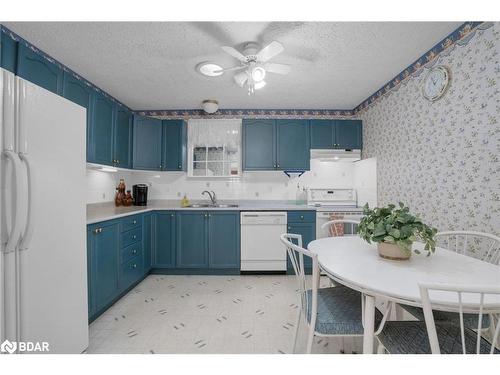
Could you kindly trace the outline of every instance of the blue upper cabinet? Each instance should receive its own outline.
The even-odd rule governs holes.
[[[362,149],[362,120],[310,120],[311,134],[310,136],[312,149]]]
[[[162,121],[157,119],[138,116],[134,116],[133,146],[133,165],[134,169],[154,170],[162,170],[162,136],[163,130],[162,125]]]
[[[67,72],[64,72],[63,81],[63,97],[87,109],[87,158],[91,153],[90,149],[91,144],[90,135],[90,126],[92,118],[92,104],[93,96],[95,92],[92,88],[83,81],[76,78],[71,74]]]
[[[186,126],[183,120],[164,120],[162,123],[163,127],[162,166],[162,170],[169,171],[186,171],[187,140]]]
[[[272,170],[276,169],[276,128],[274,120],[243,120],[243,170]]]
[[[63,85],[63,70],[55,64],[44,57],[36,53],[22,43],[20,43],[18,47],[17,64],[17,75],[29,81],[54,93],[61,94]]]
[[[17,60],[18,46],[18,42],[14,41],[14,40],[4,33],[1,33],[0,40],[1,46],[0,57],[0,61],[1,67],[15,74],[16,72]]]
[[[311,149],[329,149],[334,148],[334,134],[335,120],[310,120],[310,127]]]
[[[176,253],[176,217],[174,211],[162,211],[154,213],[154,221],[153,264],[153,268],[175,268],[176,264],[175,251]]]
[[[209,267],[213,269],[221,268],[240,269],[240,223],[239,218],[240,216],[238,211],[228,211],[226,212],[210,212],[208,221],[209,251]]]
[[[100,164],[113,165],[113,126],[114,108],[112,102],[102,94],[96,93],[93,97],[93,102],[92,119],[90,129],[90,155],[87,155],[87,159],[91,162]]]
[[[276,124],[277,128],[277,169],[284,170],[310,170],[310,145],[309,124],[307,120],[277,120]]]
[[[344,149],[362,149],[362,120],[335,120],[335,148]]]
[[[208,213],[199,211],[186,211],[177,213],[177,249],[176,253],[177,261],[177,268],[208,268],[208,245],[207,237]]]
[[[113,164],[118,167],[125,168],[132,168],[132,127],[133,117],[132,113],[125,108],[119,105],[115,105],[115,117],[113,134],[114,132],[113,159]]]

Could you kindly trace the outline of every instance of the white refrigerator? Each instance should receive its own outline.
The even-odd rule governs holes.
[[[86,188],[86,109],[8,72],[2,68],[0,79],[0,142],[2,154],[0,169],[0,226],[1,230],[0,277],[0,344],[9,339],[8,345],[2,347],[3,351],[27,352],[29,347],[38,347],[21,343],[48,343],[48,353],[82,353],[88,345],[87,273],[86,238],[86,208],[85,204]]]

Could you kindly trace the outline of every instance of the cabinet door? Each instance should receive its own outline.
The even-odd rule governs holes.
[[[113,103],[101,94],[97,93],[94,96],[93,105],[91,127],[90,126],[91,152],[90,161],[95,163],[102,164],[111,165],[113,158],[112,152],[113,140],[113,116],[114,112]]]
[[[175,256],[176,234],[175,230],[176,226],[176,220],[174,212],[166,211],[155,212],[154,226],[154,248],[153,255],[154,253],[153,266],[155,268],[175,268]]]
[[[277,120],[277,169],[284,170],[310,170],[310,145],[309,124],[307,120]]]
[[[161,151],[162,145],[162,121],[156,119],[138,116],[134,116],[134,123],[133,142],[134,146],[133,157],[133,165],[134,169],[156,170],[161,170],[161,163],[162,155]]]
[[[275,120],[243,120],[243,170],[272,170],[276,169],[276,149],[275,145],[276,133]]]
[[[132,113],[125,108],[115,104],[115,114],[114,137],[114,153],[113,161],[114,165],[124,168],[131,168],[132,164]]]
[[[91,227],[91,239],[91,291],[95,307],[94,311],[97,312],[103,308],[108,304],[116,297],[118,292],[119,234],[119,226],[117,223],[109,225],[96,225]]]
[[[207,229],[208,213],[199,211],[191,211],[189,212],[179,212],[177,215],[177,249],[176,253],[177,259],[177,267],[182,268],[208,268],[208,252]]]
[[[0,60],[1,67],[15,74],[16,74],[17,60],[18,46],[18,42],[15,41],[6,34],[0,32],[1,43]]]
[[[335,123],[334,120],[310,120],[310,127],[311,149],[330,149],[334,147],[334,140],[333,136],[334,132],[334,127]]]
[[[87,109],[87,160],[90,161],[89,156],[91,153],[90,147],[91,145],[90,135],[91,131],[90,126],[91,126],[92,114],[91,112],[92,108],[92,103],[93,95],[97,93],[83,81],[76,78],[70,73],[64,71],[63,86],[63,97]]]
[[[42,56],[36,53],[22,43],[20,43],[18,48],[17,71],[17,75],[37,85],[57,94],[61,94],[62,90],[63,76],[63,71],[55,64]]]
[[[146,213],[143,218],[143,237],[142,235],[143,241],[143,261],[144,273],[147,274],[151,270],[152,262],[154,231],[153,228],[153,213]]]
[[[335,140],[336,148],[343,149],[362,149],[362,120],[335,120]]]
[[[209,268],[240,268],[240,229],[239,212],[223,212],[209,213],[208,227],[209,245]]]
[[[307,249],[307,245],[312,241],[315,240],[316,232],[315,223],[289,223],[287,229],[288,233],[297,234],[301,234],[303,243],[303,248]],[[312,269],[312,259],[309,257],[304,257],[304,267],[307,273],[310,273]],[[293,273],[293,268],[292,264],[290,260],[287,255],[287,267],[288,273]]]
[[[168,171],[180,171],[185,170],[186,164],[185,165],[186,145],[186,135],[184,121],[180,120],[163,120],[163,154],[162,169]]]

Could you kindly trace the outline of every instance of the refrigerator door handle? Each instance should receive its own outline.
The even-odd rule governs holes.
[[[22,227],[22,217],[21,215],[24,195],[22,190],[23,186],[21,176],[21,163],[19,158],[17,154],[12,151],[3,151],[6,158],[11,160],[13,165],[14,179],[15,183],[14,190],[16,193],[16,197],[13,209],[14,217],[14,221],[6,244],[5,251],[6,253],[13,252],[18,244],[21,235]]]
[[[32,165],[27,155],[20,153],[19,156],[21,161],[25,163],[27,174],[27,200],[26,198],[27,206],[27,217],[24,231],[22,234],[21,241],[19,246],[19,250],[24,250],[28,249],[33,233],[33,229],[34,225],[33,220],[33,188],[34,184],[33,180]]]

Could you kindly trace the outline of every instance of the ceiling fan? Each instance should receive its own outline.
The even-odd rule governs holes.
[[[219,70],[213,73],[222,73],[228,71],[244,71],[237,73],[234,77],[235,82],[242,88],[246,83],[248,87],[248,95],[252,94],[256,89],[260,89],[266,85],[265,78],[267,73],[275,73],[285,75],[289,73],[291,68],[290,65],[270,62],[268,61],[285,50],[283,45],[277,41],[273,41],[269,44],[261,49],[259,44],[254,42],[250,42],[245,45],[242,53],[232,47],[226,46],[221,47],[224,51],[241,62],[239,66]]]

